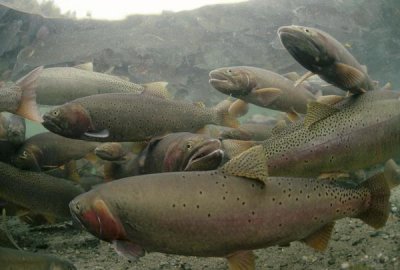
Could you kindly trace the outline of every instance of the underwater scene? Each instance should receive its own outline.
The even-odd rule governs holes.
[[[72,270],[76,269],[159,270],[232,270],[299,269],[400,270],[400,90],[400,0],[220,0],[186,1],[0,0],[0,270]]]

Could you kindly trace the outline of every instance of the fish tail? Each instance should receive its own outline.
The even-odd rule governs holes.
[[[42,66],[36,68],[32,71],[16,82],[16,84],[20,87],[22,92],[21,95],[21,100],[18,108],[16,114],[21,116],[27,119],[37,122],[44,122],[40,115],[36,101],[36,82],[44,67]]]
[[[239,126],[239,122],[236,118],[236,117],[229,114],[229,110],[232,104],[232,101],[226,100],[224,100],[215,106],[214,109],[216,113],[216,124],[229,127],[236,128]]]
[[[376,229],[383,227],[385,225],[389,215],[390,205],[389,201],[390,193],[390,189],[388,184],[385,178],[384,173],[380,173],[365,181],[362,186],[370,191],[370,199],[369,208],[358,217],[363,221]]]

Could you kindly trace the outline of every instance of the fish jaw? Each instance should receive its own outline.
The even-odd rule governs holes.
[[[246,71],[242,70],[239,68],[221,68],[213,70],[209,73],[210,80],[209,78],[209,83],[217,90],[227,95],[237,96],[241,96],[249,94],[253,88],[251,79],[249,75]]]
[[[224,154],[223,150],[221,150],[221,141],[213,139],[206,142],[195,150],[193,154],[189,158],[184,169],[184,171],[212,170],[217,168],[221,162],[223,158]]]
[[[105,241],[110,242],[120,239],[125,239],[126,234],[124,229],[119,219],[114,216],[111,212],[107,205],[102,199],[94,197],[92,199],[92,194],[86,193],[77,197],[71,201],[69,205],[71,214],[74,221],[76,221],[92,234],[97,237]]]
[[[43,115],[43,121],[42,125],[47,129],[52,132],[65,137],[72,138],[81,138],[84,133],[94,130],[90,115],[80,104],[74,103],[67,103],[67,104],[53,109]]]
[[[318,31],[312,28],[305,27],[292,25],[293,26],[283,26],[278,29],[278,34],[283,45],[287,50],[302,66],[311,71],[318,74],[323,67],[333,64],[334,60],[329,56],[326,48],[325,40]]]

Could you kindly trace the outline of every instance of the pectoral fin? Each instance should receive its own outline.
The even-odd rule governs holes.
[[[315,75],[315,74],[310,71],[306,73],[305,74],[295,81],[294,86],[295,87],[296,87],[309,78]]]
[[[235,118],[240,117],[244,115],[248,112],[249,108],[249,107],[248,103],[240,99],[237,99],[231,104],[228,110],[228,113]]]
[[[384,175],[387,182],[388,182],[389,186],[391,189],[399,185],[400,183],[400,168],[397,164],[393,159],[391,159],[385,163],[384,171]]]
[[[300,79],[300,75],[296,72],[291,72],[287,73],[282,75],[282,76],[290,80],[295,82],[296,81],[299,79]]]
[[[266,106],[270,104],[278,98],[282,93],[282,92],[280,89],[276,88],[262,88],[254,91],[252,94],[254,94],[258,101],[260,101],[263,106]]]
[[[220,168],[221,172],[229,175],[236,176],[244,177],[260,181],[264,184],[268,178],[268,173],[267,162],[262,144],[251,148],[240,154],[232,159]]]
[[[136,261],[139,258],[145,255],[145,252],[143,248],[138,245],[135,244],[127,241],[119,240],[114,240],[112,243],[117,253],[128,258],[128,259],[132,261]]]
[[[327,247],[329,241],[335,224],[334,222],[325,225],[317,231],[313,233],[304,239],[302,241],[308,245],[316,250],[320,251],[324,251]]]
[[[355,87],[360,84],[365,80],[366,76],[363,72],[351,66],[341,63],[337,63],[336,65],[336,69],[337,75],[336,80],[347,89],[350,89]],[[364,90],[359,89],[361,90],[357,93],[362,93],[366,91]]]
[[[226,257],[228,261],[229,270],[254,270],[255,268],[255,256],[253,252],[251,251],[238,251]]]
[[[106,129],[103,130],[98,132],[85,132],[84,135],[88,137],[97,138],[106,138],[110,136],[108,135],[110,135],[108,130]]]

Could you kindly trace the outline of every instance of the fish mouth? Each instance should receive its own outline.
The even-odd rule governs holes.
[[[227,89],[228,90],[235,87],[235,84],[231,81],[229,77],[227,76],[222,72],[217,70],[214,70],[209,73],[210,80],[209,78],[209,83],[215,88],[220,91],[224,93],[227,93]]]
[[[302,27],[298,26],[283,26],[278,29],[278,34],[280,38],[282,44],[287,50],[295,59],[300,64],[307,69],[313,72],[317,72],[322,66],[327,64],[321,61],[321,57],[325,55],[324,51],[324,47],[319,44],[318,38],[314,38],[308,35]]]
[[[52,132],[59,134],[63,131],[62,130],[61,126],[56,123],[51,117],[46,114],[44,115],[43,116],[43,120],[42,125],[47,129]]]
[[[216,139],[212,139],[198,147],[190,157],[183,171],[196,170],[211,170],[217,168],[222,160],[224,153],[221,149],[221,142]]]

